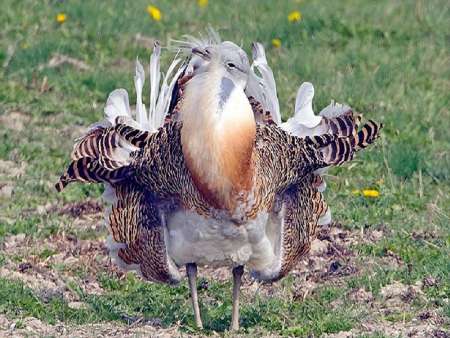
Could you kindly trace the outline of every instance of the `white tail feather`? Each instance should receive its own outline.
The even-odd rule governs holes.
[[[247,96],[252,96],[262,104],[265,111],[270,111],[272,118],[276,124],[281,124],[281,117],[277,95],[276,84],[272,71],[268,64],[263,45],[257,42],[253,44],[253,61],[246,90]],[[261,74],[261,77],[256,74],[255,69]]]
[[[314,128],[319,124],[322,119],[320,116],[315,115],[313,110],[312,103],[314,95],[314,88],[312,84],[308,82],[303,82],[298,91],[296,99],[295,108],[294,119],[298,122],[309,128]]]
[[[108,97],[106,105],[104,109],[105,116],[110,123],[114,126],[116,117],[120,116],[124,116],[131,117],[129,102],[128,94],[125,89],[117,89],[110,93]]]
[[[116,118],[119,116],[127,116],[126,123],[136,128],[151,131],[155,131],[162,126],[170,105],[172,92],[178,78],[184,70],[184,65],[180,65],[180,59],[174,59],[169,68],[161,83],[160,62],[160,46],[156,42],[150,61],[150,101],[148,115],[143,100],[142,94],[145,81],[145,70],[137,58],[135,71],[134,82],[136,93],[136,114],[132,115],[129,103],[128,92],[124,89],[117,89],[110,93],[104,111],[106,119],[111,125],[115,125]],[[93,125],[93,127],[102,126],[106,125],[103,123]]]
[[[290,118],[285,123],[281,124],[281,128],[296,136],[301,137],[319,135],[324,133],[327,131],[326,126],[320,124],[322,117],[314,114],[312,103],[314,95],[314,88],[312,84],[308,82],[304,82],[299,88],[296,99],[294,116]]]
[[[142,90],[145,83],[145,72],[143,67],[137,57],[136,62],[136,71],[134,79],[136,92],[136,119],[139,124],[143,129],[147,129],[149,123],[147,115],[145,106],[142,101]]]
[[[165,76],[164,76],[159,95],[157,104],[155,110],[154,123],[155,123],[153,127],[156,129],[160,127],[164,123],[164,119],[167,113],[171,99],[172,91],[179,76],[183,70],[183,67],[180,67],[168,85],[168,81],[173,72],[178,64],[180,63],[181,59],[174,59],[171,64]]]
[[[320,226],[326,225],[330,224],[332,219],[331,212],[330,208],[328,208],[325,214],[318,219],[318,223],[316,223]]]
[[[160,78],[160,56],[161,50],[159,42],[155,42],[154,47],[153,53],[151,54],[150,61],[149,69],[150,75],[150,96],[149,113],[150,127],[152,131],[156,129],[156,118],[155,114],[158,97],[159,92]]]
[[[329,118],[333,118],[341,115],[347,112],[351,111],[351,107],[347,105],[338,103],[333,101],[331,101],[331,103],[320,112],[319,115],[325,117]]]

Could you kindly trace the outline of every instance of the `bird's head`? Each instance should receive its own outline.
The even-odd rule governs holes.
[[[216,69],[222,69],[224,72],[224,76],[232,80],[235,86],[239,87],[243,90],[246,86],[248,79],[250,68],[249,60],[246,53],[238,46],[232,42],[226,41],[219,44],[202,47],[196,47],[192,48],[192,54],[199,57],[194,66],[194,71],[195,73],[207,72]]]

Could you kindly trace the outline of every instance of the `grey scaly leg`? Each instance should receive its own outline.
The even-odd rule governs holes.
[[[197,288],[196,282],[197,272],[197,265],[194,263],[189,263],[187,264],[186,265],[186,269],[191,296],[193,309],[194,310],[194,314],[196,325],[199,329],[203,328],[202,319],[201,321],[200,311],[198,303]]]
[[[239,330],[239,300],[240,288],[242,280],[242,276],[244,271],[244,267],[242,266],[238,266],[232,269],[233,277],[232,310],[232,319],[230,329],[231,331],[235,331]]]

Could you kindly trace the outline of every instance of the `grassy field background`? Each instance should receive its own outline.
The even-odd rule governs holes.
[[[357,111],[386,125],[375,149],[362,153],[352,164],[330,171],[326,196],[336,222],[320,230],[310,257],[305,258],[290,276],[273,285],[260,285],[245,277],[240,335],[248,336],[265,335],[346,337],[449,336],[450,320],[450,122],[449,1],[387,1],[355,0],[341,1],[210,1],[204,8],[195,1],[25,1],[2,0],[0,16],[0,335],[85,336],[116,335],[226,335],[231,309],[231,286],[228,272],[200,269],[201,281],[199,288],[205,331],[195,330],[186,283],[176,288],[146,283],[132,274],[124,274],[112,265],[103,244],[107,233],[103,225],[100,187],[75,185],[58,195],[52,187],[68,161],[73,140],[90,124],[101,119],[103,106],[109,92],[118,87],[126,88],[134,99],[133,77],[135,56],[148,65],[149,49],[155,38],[167,45],[168,39],[205,31],[208,22],[225,38],[240,43],[249,53],[252,40],[265,44],[268,58],[274,70],[284,119],[292,114],[296,91],[302,81],[311,81],[316,88],[315,110],[321,109],[333,99],[350,104]],[[145,10],[151,4],[161,9],[161,21],[154,21]],[[362,189],[374,189],[380,192],[378,199],[361,196]],[[289,23],[288,14],[298,9],[302,20]],[[66,15],[64,23],[56,22],[58,12]],[[166,65],[173,55],[164,51]],[[273,38],[281,42],[280,48],[272,45]],[[70,56],[72,62],[58,62]]]

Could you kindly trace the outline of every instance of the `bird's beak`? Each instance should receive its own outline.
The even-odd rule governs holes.
[[[195,47],[193,48],[192,49],[192,54],[196,55],[207,61],[210,61],[211,58],[209,53],[204,49]]]

